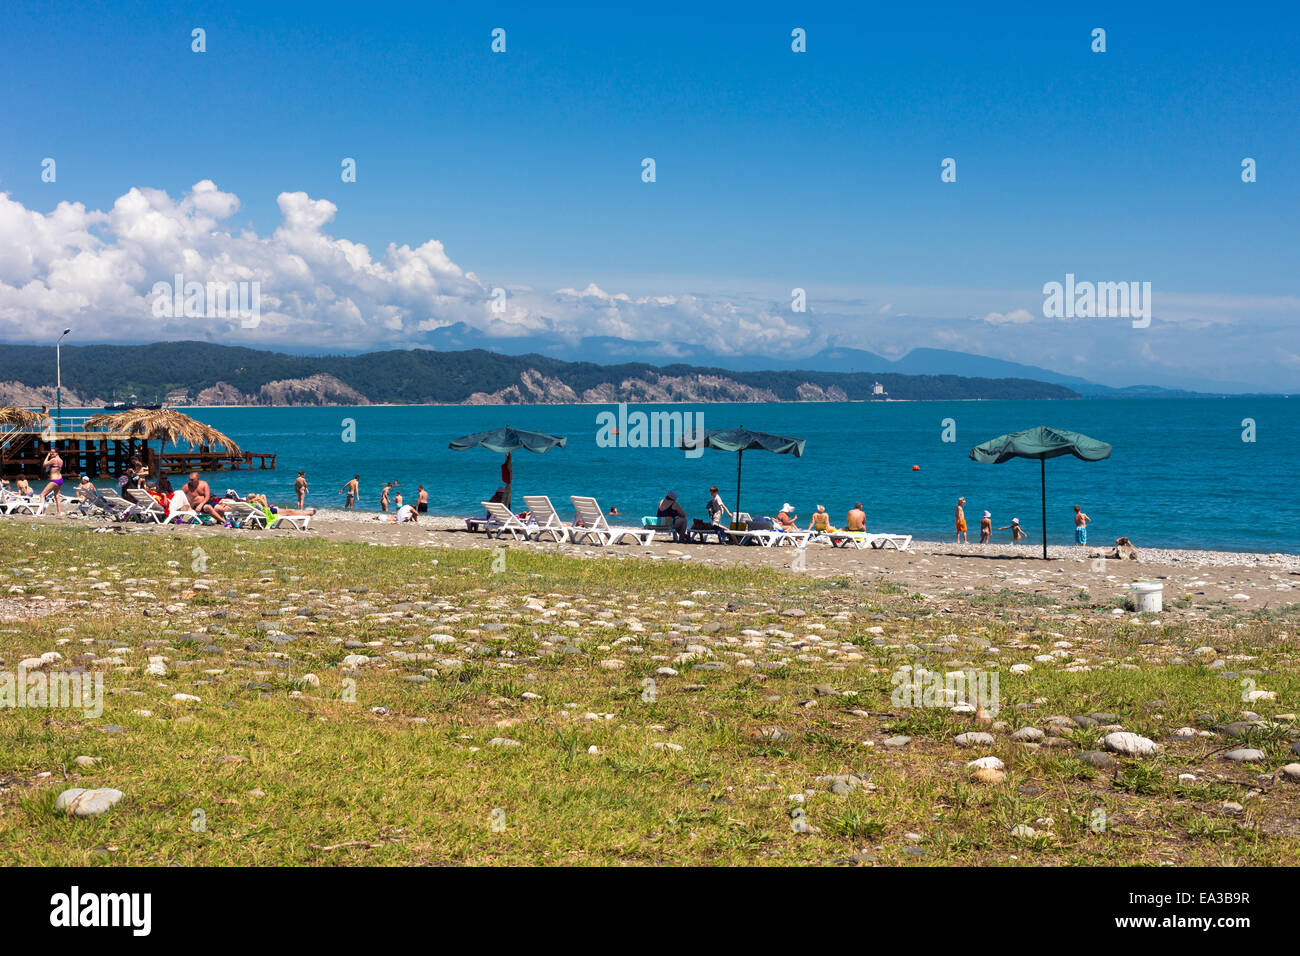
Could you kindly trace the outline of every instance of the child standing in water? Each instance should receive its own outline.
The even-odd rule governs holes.
[[[1086,545],[1087,535],[1087,530],[1086,526],[1092,519],[1081,510],[1081,506],[1075,504],[1074,509],[1074,517],[1076,545]]]
[[[957,543],[967,543],[967,525],[964,513],[964,505],[967,500],[963,497],[959,497],[955,511],[955,519]]]
[[[1024,530],[1019,523],[1018,518],[1013,518],[1012,523],[1008,526],[999,527],[997,530],[1012,530],[1013,542],[1017,542],[1022,538],[1028,538],[1028,534]]]

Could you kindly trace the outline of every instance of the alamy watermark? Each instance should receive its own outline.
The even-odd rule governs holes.
[[[596,418],[597,428],[596,443],[598,447],[659,448],[674,448],[683,449],[687,458],[697,458],[703,455],[704,413],[679,411],[629,412],[626,403],[619,403],[617,413],[608,410],[598,413]]]
[[[47,672],[43,670],[30,671],[20,662],[16,672],[0,671],[0,708],[82,709],[86,718],[97,718],[103,714],[103,672]]]
[[[1044,298],[1043,315],[1048,318],[1133,318],[1132,328],[1148,328],[1151,318],[1151,282],[1106,282],[1076,281],[1073,273],[1067,273],[1064,283],[1052,281],[1043,285]]]
[[[211,282],[185,281],[183,273],[176,273],[173,282],[160,281],[154,284],[151,293],[154,297],[152,304],[152,313],[155,318],[217,318],[238,317],[242,328],[256,328],[261,322],[261,299],[260,280]]]

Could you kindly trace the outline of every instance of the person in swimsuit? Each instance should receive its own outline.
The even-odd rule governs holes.
[[[428,509],[428,493],[422,484],[418,486],[417,504],[416,509],[418,513],[423,514],[427,513]]]
[[[808,530],[824,534],[830,531],[829,516],[825,511],[824,506],[819,504],[811,520]]]
[[[63,462],[56,449],[52,446],[45,459],[42,468],[48,471],[48,484],[40,495],[42,501],[53,492],[56,515],[61,515],[61,502],[60,493],[63,482],[62,472]]]
[[[340,490],[339,494],[346,494],[345,505],[345,510],[352,510],[359,493],[359,475],[354,475],[354,478],[350,481]]]
[[[992,527],[991,520],[991,513],[986,510],[983,514],[980,525],[980,544],[991,543],[991,538]]]
[[[297,508],[301,510],[304,506],[306,494],[308,493],[308,487],[304,471],[299,471],[295,481],[294,486],[297,502]]]
[[[394,498],[394,506],[395,510],[400,510],[403,506],[403,497],[400,491],[396,491]]]
[[[380,502],[381,512],[388,513],[389,497],[389,493],[392,486],[392,482],[387,483],[381,491]]]
[[[959,497],[955,511],[955,518],[957,543],[967,543],[967,526],[964,511],[965,497]]]
[[[1087,523],[1092,520],[1089,516],[1082,512],[1080,505],[1074,505],[1074,517],[1076,545],[1086,545],[1087,537]]]
[[[1012,530],[1013,542],[1017,542],[1022,538],[1028,538],[1028,535],[1020,525],[1018,518],[1013,518],[1012,523],[1008,526],[999,527],[997,530]]]
[[[853,508],[847,513],[846,520],[846,526],[848,531],[853,531],[860,532],[865,531],[865,513],[861,502],[856,502]]]

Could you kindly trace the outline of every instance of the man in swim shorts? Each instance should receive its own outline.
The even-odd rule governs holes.
[[[967,500],[963,497],[959,497],[955,511],[955,519],[957,543],[967,543],[967,525],[964,513],[964,505]]]

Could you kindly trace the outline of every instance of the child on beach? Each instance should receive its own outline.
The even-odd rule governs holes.
[[[981,519],[980,528],[980,544],[990,543],[992,530],[991,515],[989,511],[985,510]]]
[[[1019,523],[1018,518],[1013,518],[1012,523],[1008,526],[999,527],[997,530],[1012,530],[1013,542],[1017,542],[1022,538],[1028,538],[1028,534],[1024,530]]]
[[[1087,537],[1087,531],[1086,524],[1092,520],[1087,514],[1082,512],[1081,506],[1075,504],[1074,509],[1075,537],[1077,545],[1086,545]]]
[[[957,543],[967,543],[967,525],[964,513],[964,505],[967,500],[963,497],[959,497],[955,511],[955,519]]]

